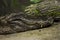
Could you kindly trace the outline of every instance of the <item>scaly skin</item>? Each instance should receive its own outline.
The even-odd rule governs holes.
[[[0,34],[5,34],[18,32],[23,32],[24,31],[36,29],[46,27],[49,25],[51,25],[49,22],[49,21],[36,20],[26,18],[27,15],[26,15],[22,13],[13,13],[11,14],[6,16],[0,17]],[[46,24],[47,24],[47,25],[46,26]]]
[[[47,27],[50,25],[52,25],[53,21],[52,17],[46,17],[48,18],[44,17],[38,16],[39,17],[34,17],[24,13],[20,12],[21,13],[12,13],[8,15],[0,17],[0,34],[6,34],[10,33],[21,32],[29,30],[36,29],[40,28]],[[44,13],[42,14],[49,12],[47,13],[51,13],[53,10],[54,12],[57,11],[59,12],[60,7],[59,9],[60,6],[59,3],[58,3],[54,1],[43,1],[45,2],[38,3],[37,9],[39,9],[41,13]],[[44,19],[45,18],[45,20],[42,20],[42,17]]]

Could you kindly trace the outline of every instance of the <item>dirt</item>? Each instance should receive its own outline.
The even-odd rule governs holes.
[[[50,27],[41,29],[28,31],[19,33],[16,33],[8,35],[0,35],[0,40],[60,40],[60,23],[55,25],[54,25]]]

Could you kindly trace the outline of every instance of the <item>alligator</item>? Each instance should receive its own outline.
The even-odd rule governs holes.
[[[48,18],[44,17],[40,17],[42,16],[36,17],[30,16],[24,13],[24,12],[20,12],[18,13],[14,13],[8,14],[4,16],[1,16],[0,19],[0,34],[7,34],[19,32],[24,32],[25,31],[37,29],[44,28],[50,26],[54,23],[54,21],[53,17],[46,17]],[[59,11],[60,7],[59,9],[60,6],[58,1],[44,1],[38,4],[40,5],[37,6],[41,6],[37,8],[40,9],[41,13],[47,13],[47,12],[51,13],[53,11],[54,12],[58,11],[59,13],[60,9]],[[45,20],[41,19],[44,18],[45,18]],[[58,7],[58,8],[55,7],[59,6]]]
[[[26,16],[25,14],[21,12],[19,13],[14,13],[4,16],[0,17],[0,34],[7,34],[19,32],[22,32],[30,30],[38,29],[49,26],[52,24],[51,22],[47,20],[47,21],[40,20],[34,19],[36,20],[27,18],[27,14]]]

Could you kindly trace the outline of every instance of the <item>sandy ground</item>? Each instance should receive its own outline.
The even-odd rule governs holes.
[[[50,27],[41,29],[28,31],[26,32],[18,33],[7,35],[0,35],[0,40],[60,40],[60,24],[56,25],[54,25]]]

